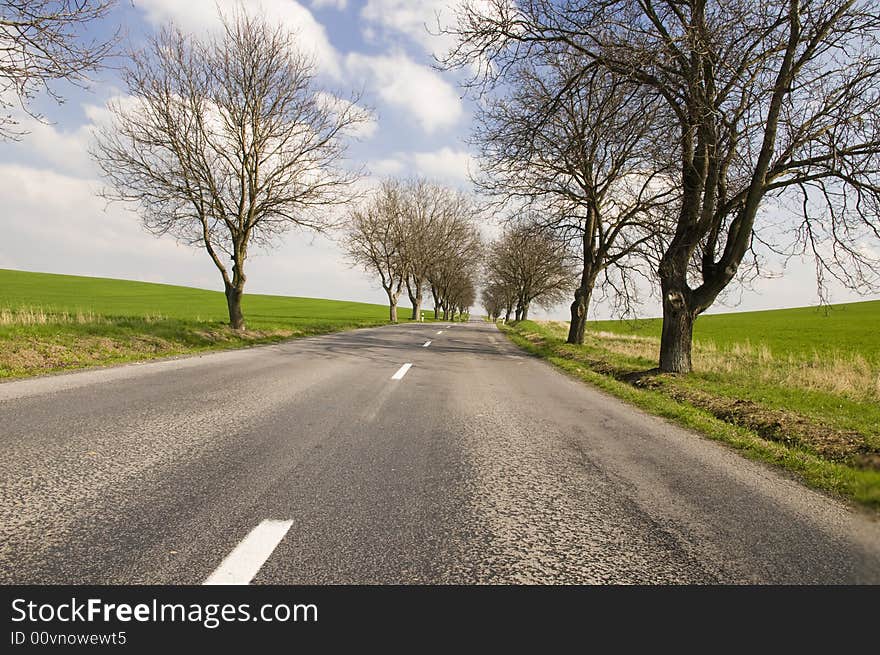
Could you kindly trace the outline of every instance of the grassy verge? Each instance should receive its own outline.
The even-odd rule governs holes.
[[[774,465],[792,473],[810,486],[856,502],[874,510],[880,510],[880,452],[877,433],[880,424],[856,421],[865,431],[845,428],[853,417],[844,417],[837,422],[831,407],[804,414],[790,408],[779,409],[779,397],[772,394],[766,402],[739,398],[747,388],[735,374],[726,379],[719,374],[676,376],[643,373],[655,363],[616,344],[616,339],[631,340],[627,335],[611,336],[607,333],[591,333],[583,346],[571,346],[564,342],[564,325],[525,321],[501,328],[516,345],[573,375],[641,408],[729,445],[748,457]],[[798,407],[809,405],[809,392],[791,385],[787,392],[800,400]],[[754,370],[751,359],[730,355],[736,362],[730,365],[732,370]],[[872,404],[838,394],[841,403],[849,402],[857,407]]]
[[[222,293],[184,287],[118,280],[0,270],[0,378],[16,378],[93,366],[116,364],[164,357],[272,343],[294,338],[388,323],[388,308],[380,305],[316,299],[253,295],[246,295],[242,303],[249,330],[238,333],[226,327],[225,299]],[[401,308],[401,317],[408,317],[408,312]]]

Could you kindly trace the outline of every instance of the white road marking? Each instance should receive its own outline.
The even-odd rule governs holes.
[[[424,348],[430,347],[430,346],[432,343],[432,341],[430,340],[423,345]]]
[[[253,579],[292,526],[292,521],[265,520],[250,532],[222,562],[218,568],[205,580],[204,585],[247,585]]]
[[[392,380],[401,380],[406,374],[413,365],[410,363],[406,363],[392,376]]]
[[[443,334],[443,330],[441,330],[437,332],[437,335],[441,335]]]

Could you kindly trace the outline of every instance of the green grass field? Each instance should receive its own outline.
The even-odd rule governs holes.
[[[815,353],[857,354],[868,359],[880,359],[880,300],[836,305],[823,308],[804,308],[708,315],[699,316],[695,326],[695,341],[711,342],[720,347],[728,347],[748,341],[753,344],[763,344],[778,355],[810,356]],[[603,331],[617,334],[659,338],[662,324],[661,319],[645,319],[632,321],[591,321],[587,328],[593,332]]]
[[[694,372],[680,377],[651,372],[658,364],[660,320],[590,322],[584,346],[565,345],[568,323],[527,321],[515,324],[509,334],[520,345],[576,375],[651,410],[696,428],[695,419],[710,436],[723,435],[729,427],[737,432],[734,441],[753,454],[804,474],[811,483],[880,509],[880,301],[833,306],[827,310],[810,308],[704,316],[695,323]]]
[[[248,329],[244,334],[229,330],[225,298],[222,293],[185,287],[119,280],[36,273],[0,269],[0,378],[18,377],[87,366],[109,364],[203,351],[275,342],[291,338],[388,323],[387,306],[350,302],[250,294],[243,298],[243,309]],[[399,310],[402,321],[408,319],[411,311],[402,306]]]

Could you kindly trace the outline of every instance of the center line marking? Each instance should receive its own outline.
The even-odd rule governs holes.
[[[248,534],[222,562],[218,568],[205,580],[204,585],[247,585],[253,579],[292,526],[292,521],[264,520]]]
[[[433,342],[429,340],[422,346],[425,348],[429,347],[432,343]]]
[[[406,363],[392,376],[391,380],[401,380],[412,366],[412,363]]]
[[[437,332],[437,335],[439,335],[443,334],[443,330],[441,330]]]

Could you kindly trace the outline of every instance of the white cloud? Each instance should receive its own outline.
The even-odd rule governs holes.
[[[367,168],[373,177],[409,175],[423,177],[441,183],[466,188],[470,188],[470,173],[476,171],[476,160],[468,152],[445,147],[435,151],[413,152],[397,152],[392,157],[374,160],[367,163]]]
[[[359,120],[358,124],[353,125],[346,131],[349,135],[362,140],[370,139],[375,135],[379,127],[377,116],[373,112],[350,101],[339,97],[327,92],[322,91],[315,94],[319,104],[322,104],[331,111],[339,113],[351,110],[351,114]]]
[[[98,170],[88,154],[91,126],[84,125],[72,130],[65,130],[59,125],[51,123],[44,123],[29,117],[21,121],[20,127],[27,132],[21,141],[4,144],[4,159],[18,161],[39,161],[49,164],[56,170],[78,177],[93,177]]]
[[[346,67],[353,76],[368,78],[371,86],[387,105],[401,108],[413,115],[424,131],[430,133],[455,125],[463,115],[462,101],[452,85],[447,82],[434,70],[416,63],[403,54],[374,56],[352,53],[346,57]]]
[[[296,34],[299,48],[304,52],[314,57],[320,71],[337,79],[341,78],[340,56],[329,40],[325,27],[311,14],[308,8],[293,0],[250,0],[246,5],[249,11],[262,12],[269,21],[279,21]],[[226,15],[232,14],[240,5],[239,0],[138,0],[137,6],[145,12],[147,20],[156,26],[172,20],[184,30],[198,32],[219,26],[218,8]]]
[[[390,158],[388,159],[383,159],[371,162],[369,162],[368,167],[372,174],[382,176],[390,176],[400,174],[404,169],[405,165],[401,160]]]
[[[422,174],[427,177],[449,182],[468,183],[470,173],[475,172],[475,160],[468,152],[445,147],[437,151],[431,152],[417,152],[409,155],[416,169]]]
[[[347,0],[311,0],[310,6],[315,9],[331,8],[343,11],[347,6]]]
[[[438,34],[438,26],[447,26],[454,18],[454,9],[459,0],[368,0],[361,10],[361,16],[366,24],[363,32],[365,39],[372,40],[387,39],[392,34],[399,34],[421,46],[429,54],[440,56],[449,50],[454,42],[450,37]]]

